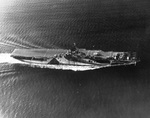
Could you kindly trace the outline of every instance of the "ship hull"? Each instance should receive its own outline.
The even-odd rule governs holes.
[[[130,65],[134,64],[135,65],[138,61],[134,52],[134,55],[131,55],[131,53],[125,52],[115,52],[111,51],[105,52],[101,50],[94,50],[78,49],[77,51],[73,51],[60,49],[16,49],[12,52],[11,57],[12,57],[26,63],[31,65],[38,66],[57,68],[65,68],[77,70],[85,70],[88,68],[92,69],[95,68],[100,68],[117,66],[126,65]],[[120,55],[119,56],[119,57],[116,56]]]

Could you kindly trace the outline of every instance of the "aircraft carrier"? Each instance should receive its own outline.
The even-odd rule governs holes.
[[[77,48],[75,45],[73,48],[68,50],[66,49],[16,49],[12,52],[11,57],[12,57],[26,63],[31,64],[39,64],[43,66],[46,66],[53,65],[53,67],[59,66],[59,68],[64,67],[64,66],[70,68],[68,69],[72,69],[79,68],[77,69],[75,70],[80,70],[82,68],[83,71],[85,67],[86,68],[88,67],[93,68],[100,68],[116,66],[128,65],[132,65],[133,63],[135,66],[138,61],[139,63],[139,59],[137,57],[137,53],[135,52],[117,52],[111,51],[93,50],[89,50]]]

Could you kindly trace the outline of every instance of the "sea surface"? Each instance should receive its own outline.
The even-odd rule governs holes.
[[[150,118],[150,113],[150,49],[150,2],[146,0],[69,0],[1,0],[0,3],[0,118]],[[135,66],[128,66],[107,68],[78,72],[63,70],[50,69],[27,66],[23,64],[18,64],[8,63],[11,61],[7,56],[16,48],[26,49],[35,48],[51,48],[55,49],[59,48],[68,49],[72,47],[74,42],[79,48],[94,49],[100,49],[106,51],[137,51],[142,61]]]

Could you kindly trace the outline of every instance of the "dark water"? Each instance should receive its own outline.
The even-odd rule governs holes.
[[[145,0],[141,1],[135,0],[116,0],[114,1],[108,0],[37,0],[12,0],[12,3],[1,5],[0,20],[0,52],[3,53],[5,52],[10,53],[16,48],[70,48],[74,42],[80,47],[90,49],[96,49],[120,51],[138,51],[142,60],[137,66],[121,67],[116,67],[96,70],[92,71],[78,72],[33,68],[26,66],[14,64],[0,64],[0,118],[70,118],[74,117],[81,118],[149,118],[150,116],[149,109],[150,111],[150,76],[149,49],[150,43],[149,38],[150,34],[150,11],[149,2]]]

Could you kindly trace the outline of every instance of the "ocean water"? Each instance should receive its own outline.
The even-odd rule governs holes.
[[[150,65],[149,60],[150,44],[149,37],[150,29],[149,25],[150,17],[149,1],[145,0],[141,1],[137,0],[88,0],[2,0],[0,7],[0,60],[0,118],[149,118],[150,116],[149,109],[150,111]],[[93,70],[81,72],[76,72],[63,70],[45,69],[27,66],[22,64],[5,63],[11,61],[6,57],[16,48],[24,48],[28,49],[33,48],[61,48],[66,49],[71,48],[74,42],[76,43],[79,48],[108,50],[117,51],[137,51],[141,59],[141,62],[135,66],[117,67]]]

